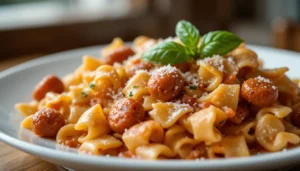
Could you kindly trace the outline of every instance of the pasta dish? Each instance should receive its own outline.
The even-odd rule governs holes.
[[[263,68],[263,62],[259,60],[257,54],[246,46],[242,39],[230,32],[224,31],[213,31],[201,36],[197,28],[187,21],[182,20],[176,24],[176,36],[165,39],[156,39],[144,36],[137,37],[132,44],[125,44],[121,38],[115,38],[109,45],[102,49],[100,57],[83,56],[82,63],[74,72],[61,78],[54,75],[49,75],[43,78],[35,87],[32,94],[33,101],[25,103],[18,103],[15,107],[25,118],[21,123],[22,127],[33,131],[37,136],[54,139],[58,143],[71,148],[77,148],[80,153],[95,155],[116,156],[129,158],[154,160],[159,159],[208,159],[238,157],[244,157],[264,153],[282,151],[295,147],[300,143],[300,100],[298,82],[286,77],[287,67],[268,69]]]

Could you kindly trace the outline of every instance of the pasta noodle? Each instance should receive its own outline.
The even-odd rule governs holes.
[[[202,98],[201,101],[206,101],[211,103],[215,105],[220,108],[225,107],[225,106],[230,108],[236,111],[239,99],[240,86],[238,85],[232,85],[220,84],[215,90]]]
[[[188,155],[197,144],[199,144],[199,141],[194,140],[186,131],[183,127],[177,125],[173,125],[171,128],[170,127],[166,133],[164,143],[165,144],[170,147],[170,148],[182,158],[186,158]]]
[[[155,39],[144,36],[138,36],[131,45],[126,43],[120,38],[115,38],[112,43],[102,49],[100,58],[86,55],[82,59],[82,64],[72,72],[61,79],[54,75],[49,75],[39,82],[32,92],[33,100],[28,103],[19,103],[14,106],[24,117],[21,127],[31,130],[38,136],[55,139],[58,144],[78,149],[82,153],[97,155],[107,155],[151,160],[166,159],[208,159],[238,157],[245,157],[263,152],[276,152],[299,145],[300,141],[300,101],[299,80],[292,81],[285,75],[289,68],[285,67],[265,69],[257,54],[243,43],[233,49],[226,51],[227,44],[224,44],[218,53],[210,53],[214,48],[203,49],[206,44],[205,36],[201,36],[199,42],[195,42],[194,47],[190,47],[179,37],[165,39]]]
[[[84,135],[78,138],[79,142],[84,142],[88,140],[91,140],[99,136],[104,135],[110,132],[110,128],[109,127],[105,116],[100,105],[96,105],[94,106],[82,114],[81,116],[75,125],[74,129],[75,128],[77,130],[82,130],[87,132],[87,135]]]
[[[63,126],[58,132],[56,138],[57,143],[70,146],[71,147],[77,147],[81,144],[78,142],[78,138],[83,134],[84,134],[84,131],[79,131],[74,128],[75,126],[75,124],[70,124]]]
[[[248,121],[238,125],[232,125],[224,128],[223,132],[227,135],[235,135],[233,136],[241,135],[245,137],[246,142],[250,144],[255,142],[256,140],[256,136],[255,138],[254,132],[256,125],[256,121]]]
[[[219,130],[215,127],[226,121],[227,117],[227,115],[221,110],[213,106],[210,106],[210,107],[199,111],[191,115],[188,119],[191,124],[192,130],[194,137],[195,140],[200,141],[204,141],[206,145],[209,145],[213,143],[221,141],[222,137],[221,132],[220,134]]]
[[[27,129],[28,129],[32,130],[33,118],[33,117],[34,116],[30,115],[28,116],[21,122],[21,126]]]
[[[258,143],[268,150],[271,151],[277,151],[282,149],[286,147],[288,143],[294,144],[298,144],[300,141],[300,137],[292,133],[289,133],[285,132],[285,128],[282,122],[276,117],[270,114],[266,114],[261,117],[258,120],[255,132],[255,135],[257,138]]]
[[[153,110],[149,112],[149,115],[156,121],[161,124],[163,128],[167,128],[173,125],[179,118],[185,114],[193,111],[193,109],[191,106],[184,104],[165,103],[154,103],[153,105],[152,103],[153,109]]]
[[[242,136],[237,136],[235,137],[230,136],[222,138],[222,141],[209,147],[208,152],[209,159],[210,158],[218,158],[219,155],[226,157],[226,158],[231,157],[245,157],[250,155],[249,150],[244,137]]]
[[[270,113],[270,114],[274,114],[277,118],[281,119],[285,117],[292,112],[292,109],[288,107],[279,105],[275,105],[272,107],[264,108],[260,110],[256,116],[257,120],[258,119],[264,115]]]
[[[136,150],[136,153],[137,157],[144,159],[148,159],[152,160],[157,159],[160,157],[166,157],[170,158],[171,157],[175,157],[176,155],[172,150],[165,145],[159,144],[149,144],[147,145],[138,147]]]
[[[122,146],[122,142],[112,136],[108,135],[104,135],[95,139],[86,141],[80,146],[79,151],[85,153],[97,155],[103,154],[101,155],[108,153],[108,150],[116,149],[117,148],[121,146]]]
[[[15,105],[15,108],[21,113],[25,116],[28,116],[33,114],[37,112],[38,110],[38,103],[35,101],[33,101],[29,103],[19,103]]]
[[[148,95],[149,93],[147,87],[147,83],[150,77],[150,76],[147,72],[143,71],[139,71],[141,72],[136,73],[136,75],[135,75],[128,81],[126,86],[125,87],[122,91],[123,93],[126,97],[130,97],[134,99],[141,99],[144,95]]]
[[[137,147],[149,144],[150,142],[161,143],[163,140],[164,136],[164,132],[162,127],[157,122],[150,120],[138,124],[132,127],[123,134],[122,138],[124,142],[129,150],[129,151],[134,152]]]

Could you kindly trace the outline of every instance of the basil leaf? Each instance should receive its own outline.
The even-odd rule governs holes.
[[[189,58],[189,56],[187,52],[187,49],[182,45],[178,43],[170,41],[165,41],[167,42],[162,42],[155,45],[147,51],[144,53],[143,58],[144,60],[156,63],[163,64],[177,64],[186,62]]]
[[[234,34],[230,32],[224,31],[214,31],[208,33],[203,36],[202,42],[199,50],[201,54],[205,56],[220,55],[224,55],[231,51],[240,45],[243,41],[241,38]]]
[[[187,21],[183,20],[182,20],[177,23],[175,31],[176,31],[176,34],[185,45],[187,47],[192,49],[196,49],[197,46],[199,42],[200,36],[200,34],[198,30],[194,25]]]

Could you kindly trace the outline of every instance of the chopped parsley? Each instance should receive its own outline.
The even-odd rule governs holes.
[[[197,88],[197,86],[193,85],[189,86],[189,89],[194,90],[198,89]]]
[[[86,92],[81,92],[82,97],[86,98],[88,95]]]
[[[129,95],[130,98],[131,96],[132,98],[133,94],[130,90]]]
[[[95,85],[95,84],[92,83],[88,86],[92,89],[94,89]]]
[[[135,85],[134,84],[133,88],[139,88],[139,86]]]

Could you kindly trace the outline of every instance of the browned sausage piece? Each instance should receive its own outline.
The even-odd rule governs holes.
[[[236,113],[235,111],[235,116],[233,118],[229,118],[230,121],[237,124],[241,124],[243,120],[244,121],[249,115],[249,109],[247,105],[245,104],[240,104],[237,108]]]
[[[43,137],[55,137],[57,133],[62,126],[64,126],[65,123],[63,115],[58,111],[54,109],[49,108],[45,108],[37,112],[33,115],[33,130],[36,135]]]
[[[105,63],[111,65],[112,65],[117,62],[121,63],[121,62],[125,60],[129,57],[134,55],[135,53],[131,48],[124,46],[125,47],[121,47],[114,50],[108,54],[105,58]]]
[[[260,107],[266,107],[270,106],[275,103],[278,97],[278,90],[276,86],[269,80],[263,77],[259,76],[260,77],[252,78],[251,78],[243,82],[241,89],[241,94],[243,98],[244,98],[249,102]]]
[[[64,91],[64,87],[63,83],[57,76],[53,75],[49,75],[45,77],[36,85],[32,95],[35,100],[39,101],[45,97],[46,93],[50,92],[61,93]]]
[[[173,66],[175,67],[181,71],[183,72],[187,72],[190,71],[191,65],[192,64],[188,62],[184,62],[186,63],[176,64]]]
[[[112,107],[108,115],[108,122],[111,129],[116,132],[121,134],[126,130],[124,129],[128,129],[134,125],[144,120],[145,112],[143,107],[140,103],[133,99],[128,98],[125,98],[118,100]]]
[[[197,99],[191,96],[184,94],[181,98],[182,103],[188,104],[193,107],[197,101]]]
[[[149,62],[143,61],[140,59],[136,59],[134,60],[129,64],[127,73],[129,76],[133,76],[137,70],[146,70],[148,71],[154,67],[154,64]]]
[[[182,76],[179,72],[175,67],[168,66],[164,66],[154,72],[151,76],[148,82],[148,89],[150,94],[155,98],[164,101],[169,101],[173,99],[179,95],[183,88],[184,84],[184,80]]]

